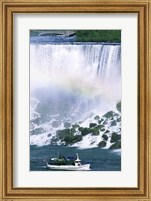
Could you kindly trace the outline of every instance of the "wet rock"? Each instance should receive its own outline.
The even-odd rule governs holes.
[[[31,135],[42,134],[45,130],[41,127],[39,128],[37,128],[31,131]]]
[[[92,132],[90,128],[85,128],[81,131],[81,135],[84,136],[91,133]]]
[[[100,129],[100,131],[103,127],[104,129],[104,125],[97,125],[96,127]]]
[[[111,122],[111,126],[116,126],[116,121],[115,120]]]
[[[73,126],[72,124],[72,128],[77,129],[75,128],[79,128],[79,125],[78,124],[74,124]]]
[[[32,122],[37,125],[39,126],[40,122],[40,118],[37,118],[31,121]]]
[[[91,128],[97,126],[97,124],[95,123],[90,123],[89,126]]]
[[[56,128],[60,126],[62,124],[58,121],[53,121],[52,123],[52,127]]]
[[[46,114],[41,114],[41,119],[40,119],[42,123],[48,122],[52,119],[50,115]]]
[[[71,128],[71,133],[75,134],[76,130],[77,129]]]
[[[51,140],[51,144],[56,145],[57,145],[59,139],[57,137],[53,137]]]
[[[112,145],[111,145],[109,149],[121,149],[121,141],[117,141],[119,142],[116,142]]]
[[[59,137],[63,143],[64,141],[65,143],[65,145],[73,144],[82,140],[82,135],[74,135],[70,129],[65,129],[59,132]]]
[[[116,105],[117,110],[120,112],[121,112],[121,102],[118,102]]]
[[[99,135],[100,133],[99,128],[97,127],[90,129],[90,131],[92,134],[93,135]]]
[[[98,145],[98,147],[103,148],[106,146],[106,142],[105,141],[101,141]]]
[[[52,134],[50,132],[47,136],[47,137],[51,137]]]
[[[117,122],[121,122],[121,117],[119,117],[118,119],[117,117]]]
[[[114,132],[113,134],[112,132],[112,136],[110,141],[111,143],[116,142],[117,142],[121,139],[121,135],[118,134]]]
[[[110,111],[108,112],[102,116],[104,117],[108,118],[107,119],[112,117],[115,113],[116,112]]]
[[[69,129],[64,129],[62,130],[58,130],[56,133],[60,139],[64,139],[65,136],[71,134],[71,130]]]
[[[111,131],[107,130],[106,129],[105,134],[110,133],[110,132]]]
[[[79,127],[78,129],[81,133],[84,129],[83,127]]]
[[[104,119],[102,119],[97,121],[99,122],[97,123],[102,124],[104,120]]]
[[[67,122],[65,122],[64,125],[65,128],[70,128],[71,127],[71,123]]]
[[[98,115],[94,117],[94,120],[99,120],[100,118],[100,116]]]
[[[107,141],[108,140],[108,136],[104,134],[103,133],[102,137],[104,141]]]

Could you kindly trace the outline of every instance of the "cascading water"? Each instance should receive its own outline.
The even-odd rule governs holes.
[[[64,129],[66,123],[72,124],[76,124],[88,126],[88,125],[96,115],[103,115],[105,112],[116,109],[116,103],[121,100],[121,63],[120,65],[121,57],[121,48],[120,44],[116,44],[88,43],[70,43],[66,44],[30,44],[30,86],[31,108],[30,110],[31,144],[43,145],[53,143],[62,143],[55,138],[57,130]],[[78,132],[74,134],[78,134]]]

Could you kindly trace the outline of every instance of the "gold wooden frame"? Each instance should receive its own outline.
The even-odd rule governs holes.
[[[0,200],[14,201],[29,200],[34,201],[39,200],[43,201],[49,200],[54,201],[61,200],[65,201],[74,200],[84,201],[97,200],[124,200],[147,201],[151,200],[151,190],[150,186],[151,182],[151,121],[151,83],[149,79],[151,75],[151,0],[107,0],[109,1],[101,0],[71,0],[9,0],[0,0],[0,15],[1,19],[0,28],[0,92],[0,104],[1,108],[0,115],[0,190]],[[139,82],[138,91],[138,148],[138,188],[14,188],[13,185],[13,13],[65,13],[138,13],[138,84]]]

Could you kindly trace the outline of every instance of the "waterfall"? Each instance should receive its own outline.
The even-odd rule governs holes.
[[[39,87],[39,84],[42,85],[52,84],[49,82],[54,82],[56,78],[60,77],[62,80],[62,76],[66,76],[70,78],[85,79],[89,80],[91,82],[95,82],[97,77],[98,80],[109,82],[114,79],[114,80],[120,77],[120,55],[121,49],[120,45],[95,45],[91,44],[77,45],[54,45],[31,45],[30,50],[30,59],[31,81],[31,89],[35,87]],[[36,77],[35,75],[36,72]]]
[[[41,120],[42,123],[49,122],[50,125],[54,118],[62,122],[68,121],[72,123],[73,122],[84,121],[85,119],[93,114],[97,114],[101,115],[106,111],[112,109],[121,98],[121,44],[105,44],[99,43],[95,44],[91,43],[70,43],[66,44],[30,44],[30,94],[31,98],[37,99],[36,114],[40,114],[43,120]],[[45,128],[46,132],[52,129],[47,124],[47,129]],[[31,108],[30,113],[33,113],[33,108]]]

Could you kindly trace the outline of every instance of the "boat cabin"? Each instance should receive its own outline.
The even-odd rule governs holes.
[[[75,166],[80,166],[81,164],[81,160],[79,158],[78,154],[76,152],[77,158],[75,161]]]

